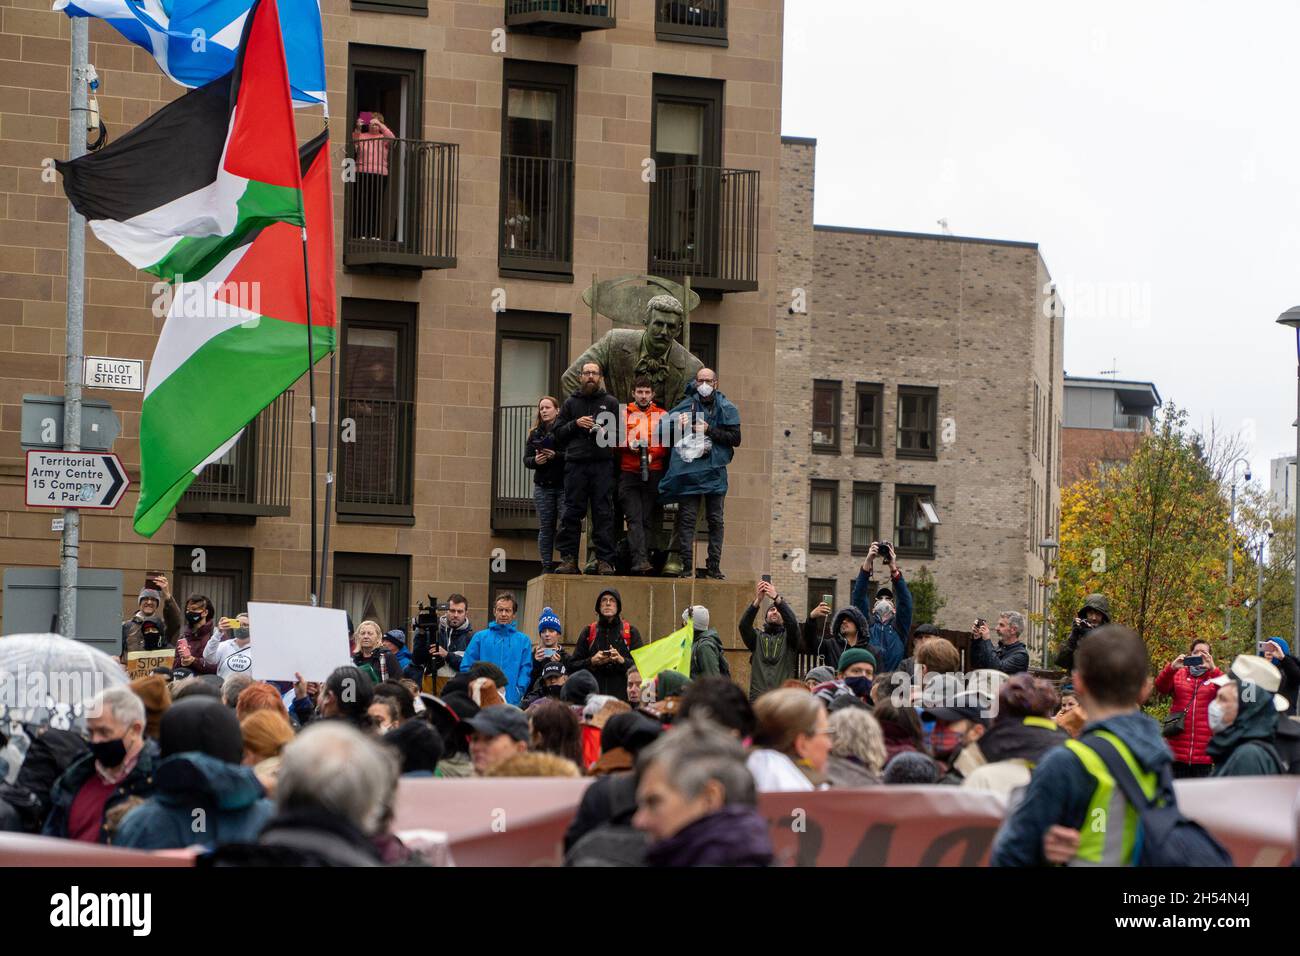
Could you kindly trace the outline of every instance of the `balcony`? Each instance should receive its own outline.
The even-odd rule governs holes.
[[[414,403],[408,400],[376,399],[342,396],[339,400],[340,437],[337,482],[337,510],[340,515],[402,519],[413,515],[413,437]]]
[[[616,26],[616,0],[602,0],[595,2],[588,0],[506,0],[505,22],[508,30],[540,36],[577,39],[585,32],[593,30],[612,29]]]
[[[205,466],[175,506],[178,519],[255,521],[257,517],[288,516],[290,512],[291,429],[293,422],[293,390],[287,390],[279,396],[248,425],[239,440],[221,459]]]
[[[528,273],[554,273],[568,276],[572,275],[572,204],[573,162],[566,159],[504,155],[502,159],[499,243],[499,266],[501,270]]]
[[[656,15],[656,37],[661,40],[727,46],[727,0],[657,0]]]
[[[344,266],[355,270],[418,275],[422,270],[454,268],[456,264],[456,243],[459,149],[456,144],[400,139],[374,139],[348,143],[347,158],[355,162],[355,176],[344,185],[345,221]]]
[[[538,523],[533,496],[533,473],[524,466],[523,462],[526,439],[535,419],[536,409],[533,405],[501,406],[496,409],[494,425],[494,456],[492,486],[492,528],[493,532],[512,531],[537,531]]]
[[[688,275],[695,291],[719,293],[757,291],[757,240],[759,172],[708,166],[678,166],[658,169],[650,187],[649,274],[682,281]]]
[[[1113,426],[1114,430],[1142,432],[1146,430],[1149,421],[1147,417],[1142,415],[1137,415],[1117,413],[1114,415]]]

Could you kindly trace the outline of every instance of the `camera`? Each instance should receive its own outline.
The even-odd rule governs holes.
[[[437,614],[438,604],[436,597],[427,594],[428,604],[417,602],[417,613],[412,623],[414,629],[420,629],[437,628],[439,623]]]
[[[877,554],[887,564],[892,563],[894,558],[894,552],[892,542],[881,541],[877,543]]]

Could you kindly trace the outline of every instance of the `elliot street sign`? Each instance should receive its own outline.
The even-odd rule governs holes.
[[[28,451],[27,456],[26,479],[26,506],[37,507],[111,510],[117,506],[130,484],[120,460],[115,454],[54,451]]]

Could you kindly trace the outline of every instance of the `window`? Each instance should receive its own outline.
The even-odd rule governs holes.
[[[827,604],[834,610],[836,606],[836,592],[837,584],[835,579],[819,578],[808,578],[806,607],[809,614],[820,603],[828,597]],[[829,618],[826,623],[829,627]]]
[[[358,11],[419,16],[428,17],[428,0],[351,0],[351,9]]]
[[[413,524],[412,495],[414,416],[414,363],[417,319],[416,304],[375,300],[344,299],[338,418],[340,422],[337,511],[340,521],[358,520]]]
[[[720,377],[722,373],[719,367],[720,358],[719,353],[719,325],[709,323],[698,323],[692,320],[690,330],[690,347],[689,351],[701,361],[705,367],[710,368]]]
[[[855,455],[882,455],[881,428],[883,386],[878,384],[858,383],[856,387],[856,401],[854,447]]]
[[[656,0],[656,37],[661,40],[698,43],[727,46],[727,0]]]
[[[535,421],[537,403],[543,395],[550,395],[563,403],[560,382],[567,353],[568,316],[513,311],[498,314],[496,334],[496,395],[493,447],[493,491],[492,530],[497,531],[536,531],[538,526],[533,498],[533,473],[523,466],[526,438]]]
[[[390,555],[351,553],[334,553],[333,607],[345,610],[350,615],[354,630],[363,620],[374,620],[380,625],[381,631],[397,628],[405,630],[409,623],[409,557],[404,555]]]
[[[573,108],[576,69],[569,65],[513,60],[504,63],[500,195],[499,263],[502,273],[545,274],[572,280]]]
[[[930,516],[934,514],[934,488],[930,486],[900,486],[895,487],[895,544],[900,555],[912,557],[934,557],[933,521]]]
[[[832,454],[839,454],[839,428],[841,383],[837,381],[828,381],[820,380],[814,382],[813,399],[812,448],[815,453]]]
[[[853,486],[852,527],[851,554],[866,554],[877,537],[880,490],[879,484],[855,482]]]
[[[936,458],[936,429],[937,389],[906,386],[900,386],[898,393],[897,454],[901,457]]]
[[[1033,384],[1033,399],[1032,444],[1033,453],[1035,457],[1039,457],[1040,415],[1040,391],[1036,380]]]
[[[833,553],[837,551],[836,541],[838,481],[813,480],[811,485],[809,515],[809,550],[814,552]]]
[[[186,600],[192,594],[205,595],[212,600],[217,616],[234,616],[246,609],[251,596],[252,564],[252,549],[187,545],[175,545],[174,550],[174,571],[169,582],[173,595],[183,611]]]
[[[528,581],[541,574],[541,561],[510,558],[506,563],[506,570],[499,572],[489,570],[489,602],[494,605],[498,595],[504,592],[514,596],[517,603],[516,619],[521,629],[530,634],[535,634],[534,629],[524,625],[525,604]],[[489,608],[488,619],[491,620]]]

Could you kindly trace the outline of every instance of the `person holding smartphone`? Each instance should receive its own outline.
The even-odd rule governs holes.
[[[1300,660],[1290,653],[1288,642],[1283,637],[1275,636],[1260,642],[1257,652],[1276,667],[1282,673],[1282,681],[1278,693],[1289,701],[1288,715],[1300,714],[1300,702],[1296,701],[1300,694]]]
[[[160,572],[151,572],[146,577],[145,583],[138,596],[138,607],[133,617],[122,623],[123,644],[123,661],[127,653],[147,650],[151,651],[174,647],[182,627],[182,617],[180,609],[171,593],[167,577]]]
[[[541,612],[538,623],[539,644],[534,647],[532,654],[532,671],[530,687],[525,699],[532,697],[539,688],[543,677],[543,672],[549,664],[559,664],[563,666],[566,676],[571,669],[571,657],[561,645],[563,627],[558,616],[551,607],[545,607]]]
[[[1155,692],[1173,697],[1162,731],[1173,756],[1172,772],[1175,778],[1209,777],[1213,762],[1206,749],[1213,735],[1208,715],[1211,702],[1215,699],[1218,687],[1211,682],[1223,673],[1215,666],[1210,643],[1204,639],[1197,639],[1191,643],[1188,653],[1179,655],[1162,670],[1155,683]]]
[[[564,456],[557,446],[555,432],[560,406],[557,398],[547,395],[539,399],[534,427],[526,438],[524,466],[534,472],[534,502],[539,521],[538,545],[543,575],[554,570],[554,546],[558,522],[563,510],[565,461]]]
[[[757,587],[754,601],[746,608],[738,624],[740,638],[751,654],[751,673],[749,696],[751,702],[768,691],[780,688],[785,681],[796,677],[798,656],[805,648],[802,629],[794,612],[776,590],[769,575],[763,575]],[[755,627],[755,620],[764,599],[770,599],[761,627]]]

